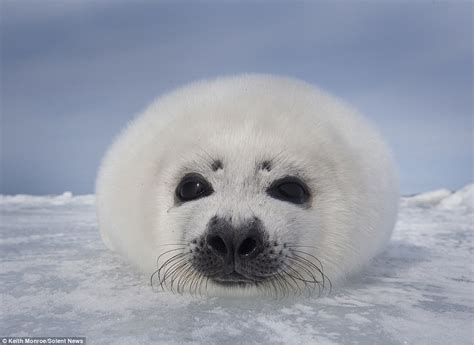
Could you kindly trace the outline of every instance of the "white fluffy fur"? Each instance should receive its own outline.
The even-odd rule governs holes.
[[[161,97],[123,131],[108,151],[101,165],[96,186],[98,214],[102,238],[108,247],[124,255],[148,274],[156,271],[156,257],[166,249],[166,244],[188,241],[204,232],[206,224],[213,215],[231,215],[236,224],[255,214],[261,219],[271,238],[313,246],[311,253],[321,261],[326,275],[334,282],[357,270],[379,251],[389,239],[395,222],[398,208],[398,184],[391,156],[379,135],[365,119],[340,101],[312,86],[297,80],[266,75],[243,75],[193,83]],[[264,191],[275,178],[295,173],[305,179],[313,195],[310,208],[304,208],[269,197]],[[199,172],[212,183],[215,193],[205,198],[178,206],[174,206],[174,192],[181,177],[188,172]],[[256,172],[256,163],[276,157],[277,163],[271,171]],[[209,170],[210,157],[222,159],[224,168],[216,172]],[[209,283],[208,293],[220,293],[219,287]]]

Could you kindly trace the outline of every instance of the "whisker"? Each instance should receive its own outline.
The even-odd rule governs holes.
[[[301,295],[302,291],[300,284],[297,282],[299,281],[303,283],[305,288],[307,287],[309,281],[306,280],[301,277],[299,278],[294,275],[295,274],[299,275],[300,274],[291,267],[291,266],[286,265],[284,266],[286,267],[282,268],[283,272],[293,280],[296,286],[296,288],[298,291],[298,295]],[[293,271],[294,274],[291,273],[285,270],[285,268],[286,268]]]
[[[275,281],[276,281],[281,289],[280,291],[282,292],[281,296],[284,297],[286,296],[287,291],[286,289],[283,281],[280,274],[278,273],[277,272],[274,276]]]
[[[287,257],[288,259],[292,261],[292,265],[297,266],[305,273],[306,273],[306,275],[310,277],[312,281],[318,281],[315,276],[311,269],[306,266],[308,265],[304,262],[301,262],[298,258],[292,257]]]
[[[176,288],[176,292],[181,293],[180,283],[183,278],[184,278],[186,273],[189,271],[190,265],[188,261],[186,261],[182,260],[178,266],[176,266],[170,274],[170,280],[169,278],[170,283],[169,287],[172,292],[174,292],[175,286],[175,282],[177,283]]]
[[[313,255],[303,251],[297,250],[291,250],[294,252],[307,255],[309,256],[318,262],[321,267],[321,274],[322,272],[322,266],[323,268],[321,261],[318,259]]]
[[[173,249],[166,251],[159,255],[156,261],[156,264],[158,267],[159,263],[160,258],[169,253],[172,252],[180,250],[184,250],[186,248],[176,248],[174,249]]]
[[[183,268],[183,272],[180,272],[180,277],[177,282],[177,288],[178,293],[180,293],[184,292],[185,288],[189,282],[191,286],[192,279],[196,273],[194,269],[190,263],[184,270]],[[192,294],[192,291],[189,292]],[[181,284],[182,281],[182,286]]]
[[[330,295],[332,288],[332,283],[329,278],[326,274],[324,274],[323,266],[320,260],[317,259],[317,258],[310,254],[305,252],[297,251],[295,251],[307,255],[317,260],[321,267],[320,269],[317,265],[316,265],[307,259],[300,256],[301,255],[295,254],[293,254],[297,257],[298,257],[307,262],[317,269],[321,275],[322,278],[323,290],[325,286],[325,282],[328,281],[329,285],[329,292],[328,292]]]
[[[176,268],[178,267],[184,262],[185,258],[184,259],[185,254],[179,254],[174,257],[168,260],[160,268],[158,272],[158,274],[160,277],[160,285],[163,289],[165,285],[166,287],[166,279],[174,274]],[[161,276],[161,270],[163,270],[163,274]]]
[[[186,255],[186,253],[179,253],[172,256],[172,257],[167,259],[160,267],[158,271],[158,274],[160,274],[162,270],[166,270],[165,271],[169,269],[169,267],[166,267],[170,265],[170,264],[175,265],[171,263],[176,260],[180,259]]]
[[[155,270],[152,274],[150,278],[150,283],[153,291],[154,291],[153,282],[155,275],[157,275],[157,274],[159,270],[158,268],[157,270]]]
[[[187,246],[188,244],[189,243],[182,241],[184,242],[176,243],[170,243],[158,245],[156,246],[158,247],[175,246]]]
[[[280,298],[292,295],[299,296],[306,292],[310,296],[318,289],[318,298],[323,292],[332,291],[332,284],[329,278],[325,275],[322,263],[316,256],[304,250],[304,248],[316,249],[315,247],[290,243],[285,243],[285,247],[289,250],[284,262],[280,265],[274,274],[267,276],[261,276],[257,274],[247,274],[248,278],[252,279],[254,288],[258,289],[263,294]],[[194,257],[187,249],[187,243],[178,241],[179,242],[163,244],[159,247],[172,247],[159,255],[156,262],[158,268],[150,275],[150,284],[154,290],[157,280],[162,290],[167,289],[173,293],[181,294],[186,291],[193,295],[202,295],[203,291],[208,291],[209,282],[215,274],[219,275],[221,271],[219,266],[205,272],[198,271],[192,261]],[[244,270],[252,271],[250,266],[242,266]],[[247,208],[253,214],[251,206],[247,204]]]
[[[320,280],[318,280],[313,272],[312,267],[308,262],[304,261],[297,257],[288,257],[289,261],[290,259],[292,263],[292,265],[297,267],[308,276],[308,279],[306,279],[302,276],[300,275],[305,282],[312,284],[312,290],[314,290],[317,286],[318,290],[318,295],[320,295],[323,289],[323,285],[322,285]]]

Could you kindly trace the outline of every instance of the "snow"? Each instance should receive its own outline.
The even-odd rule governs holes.
[[[345,286],[335,287],[330,295],[320,298],[295,298],[191,297],[152,291],[149,280],[115,254],[105,249],[100,239],[96,222],[93,196],[73,196],[69,191],[59,196],[0,196],[2,236],[0,240],[1,266],[0,335],[14,336],[85,336],[89,344],[115,343],[120,344],[143,344],[151,342],[169,344],[444,344],[469,344],[473,342],[473,283],[472,244],[474,188],[472,184],[456,192],[441,190],[402,199],[400,217],[391,242],[385,252],[360,274],[349,279]]]
[[[442,189],[417,195],[412,197],[402,199],[402,204],[406,206],[419,207],[425,208],[438,207],[447,210],[459,210],[472,213],[474,210],[474,184],[469,184],[462,189],[456,192],[452,192],[446,189]]]

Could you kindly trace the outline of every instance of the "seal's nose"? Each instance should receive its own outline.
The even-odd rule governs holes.
[[[229,253],[232,249],[233,243],[232,244],[232,239],[227,234],[223,233],[224,234],[209,234],[207,237],[207,243],[212,252],[216,255],[225,258]]]
[[[233,271],[235,263],[240,261],[249,260],[254,258],[263,251],[263,233],[259,221],[255,219],[240,227],[233,227],[231,223],[224,219],[213,219],[209,226],[206,241],[209,248],[214,255],[220,257],[223,261],[226,271]]]

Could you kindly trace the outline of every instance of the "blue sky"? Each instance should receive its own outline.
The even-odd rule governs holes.
[[[356,107],[378,126],[394,151],[400,169],[402,193],[409,194],[444,187],[456,189],[472,181],[473,153],[472,98],[473,92],[472,3],[431,1],[349,2],[279,2],[127,1],[3,1],[1,5],[1,193],[55,194],[70,191],[76,194],[93,193],[95,175],[103,153],[120,129],[157,96],[189,81],[220,75],[247,72],[261,72],[293,76],[320,86]]]

